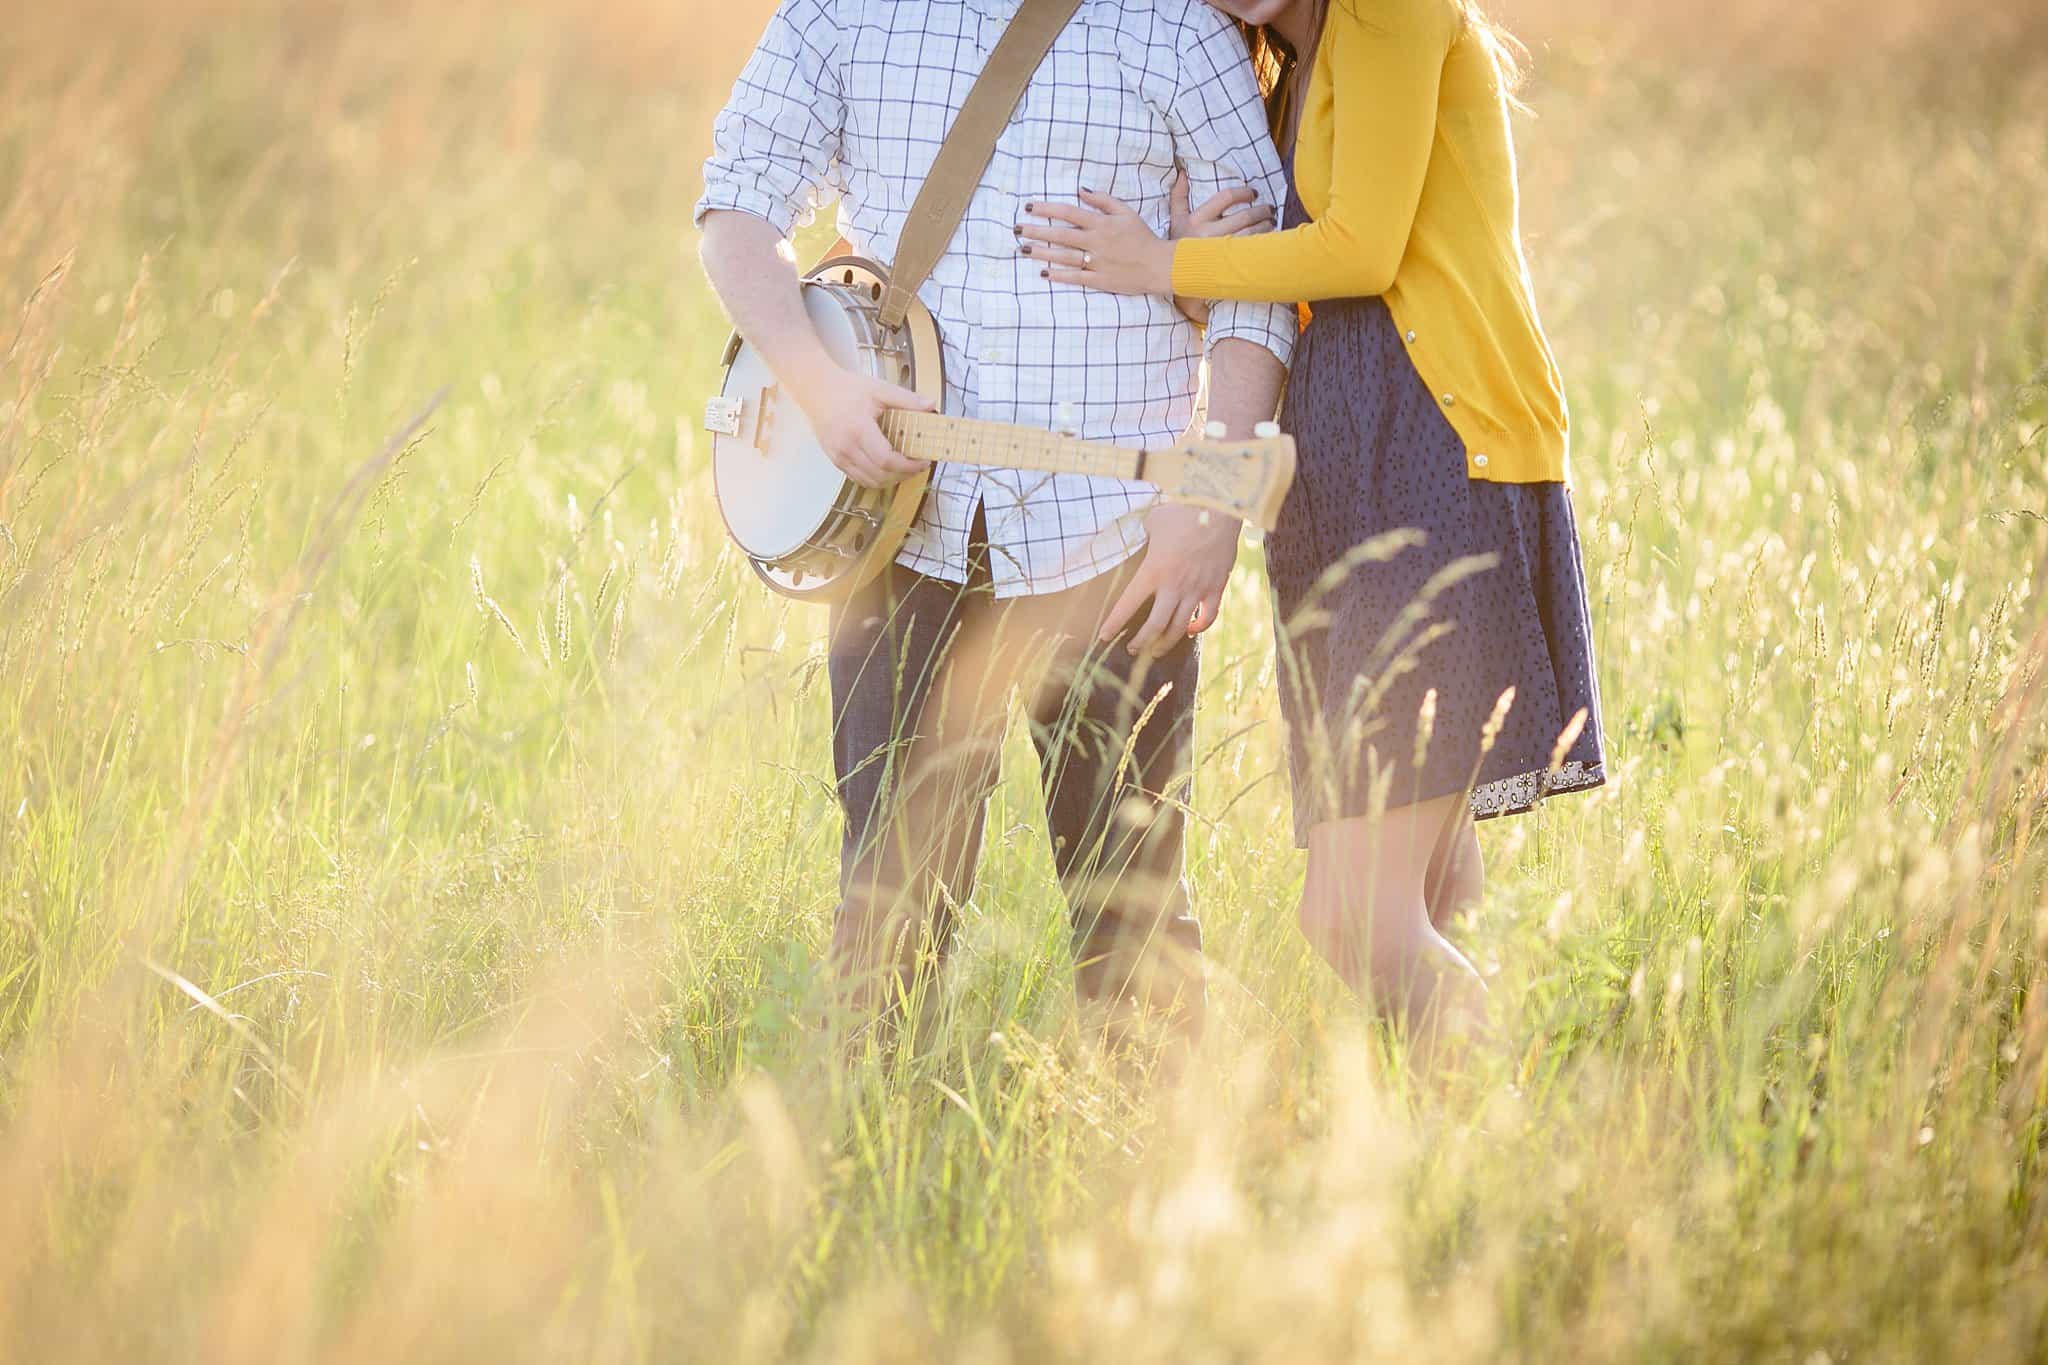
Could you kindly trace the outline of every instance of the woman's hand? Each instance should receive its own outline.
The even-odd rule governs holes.
[[[1222,191],[1210,198],[1198,209],[1190,209],[1191,183],[1185,171],[1178,171],[1171,193],[1172,219],[1171,234],[1174,240],[1199,237],[1206,238],[1240,235],[1263,230],[1273,224],[1275,216],[1273,207],[1259,203],[1258,191],[1248,186]]]
[[[1022,253],[1041,264],[1044,279],[1122,294],[1172,296],[1173,243],[1160,239],[1133,209],[1111,196],[1084,189],[1081,207],[1038,202],[1026,205],[1027,215],[1047,220],[1050,225],[1026,224],[1018,227]],[[1191,207],[1188,177],[1178,172],[1173,191],[1173,237],[1214,237],[1258,230],[1272,223],[1272,207],[1258,204],[1256,192],[1248,188],[1221,192],[1196,209]]]
[[[1019,224],[1020,251],[1029,259],[1042,265],[1041,276],[1057,283],[1072,284],[1120,294],[1172,296],[1173,242],[1158,238],[1137,212],[1113,197],[1084,189],[1080,196],[1086,208],[1040,202],[1025,205],[1027,215],[1048,220],[1055,225]]]
[[[1191,209],[1191,183],[1186,171],[1177,171],[1171,194],[1171,236],[1176,241],[1193,237],[1217,237],[1263,230],[1274,222],[1274,212],[1270,206],[1259,204],[1257,191],[1247,186],[1221,192],[1210,198],[1199,210]],[[1175,302],[1181,313],[1198,326],[1206,326],[1211,310],[1210,301],[1177,295]]]

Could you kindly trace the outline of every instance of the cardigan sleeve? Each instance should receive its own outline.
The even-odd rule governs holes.
[[[1415,219],[1435,137],[1443,65],[1458,23],[1446,0],[1382,0],[1367,7],[1361,0],[1332,0],[1324,39],[1332,100],[1330,201],[1313,223],[1259,236],[1183,240],[1176,246],[1172,281],[1177,295],[1214,300],[1310,301],[1380,295],[1391,288]]]

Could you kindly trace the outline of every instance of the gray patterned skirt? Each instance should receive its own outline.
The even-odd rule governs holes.
[[[1586,582],[1571,498],[1563,483],[1511,484],[1471,480],[1463,444],[1416,371],[1383,299],[1318,303],[1298,349],[1282,421],[1300,448],[1298,477],[1268,544],[1298,840],[1316,823],[1466,793],[1478,819],[1525,811],[1553,793],[1591,789],[1605,782],[1603,737]]]

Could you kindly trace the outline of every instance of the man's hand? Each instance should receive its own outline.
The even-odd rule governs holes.
[[[1137,572],[1108,614],[1098,638],[1107,644],[1150,602],[1150,611],[1128,642],[1130,653],[1161,656],[1188,638],[1209,628],[1216,619],[1225,587],[1236,562],[1241,522],[1213,512],[1172,504],[1160,504],[1146,516],[1147,545]]]
[[[1128,644],[1132,652],[1159,655],[1214,625],[1223,593],[1235,563],[1241,523],[1232,517],[1164,503],[1151,511],[1146,520],[1148,545],[1136,575],[1111,610],[1099,635],[1104,643],[1115,637],[1149,600],[1152,607]],[[1279,360],[1264,346],[1233,336],[1219,341],[1211,348],[1210,418],[1234,436],[1248,434],[1258,422],[1269,420],[1277,408],[1284,371]]]
[[[885,488],[928,468],[927,463],[898,454],[878,425],[883,412],[892,409],[934,411],[933,402],[910,390],[852,373],[828,362],[798,379],[794,391],[824,452],[849,479],[867,488]]]

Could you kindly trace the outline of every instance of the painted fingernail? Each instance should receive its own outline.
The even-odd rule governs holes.
[[[1045,269],[1040,272],[1042,278],[1049,279],[1049,269]]]
[[[1023,230],[1023,225],[1020,224],[1013,227],[1013,233],[1017,236],[1021,237]]]

